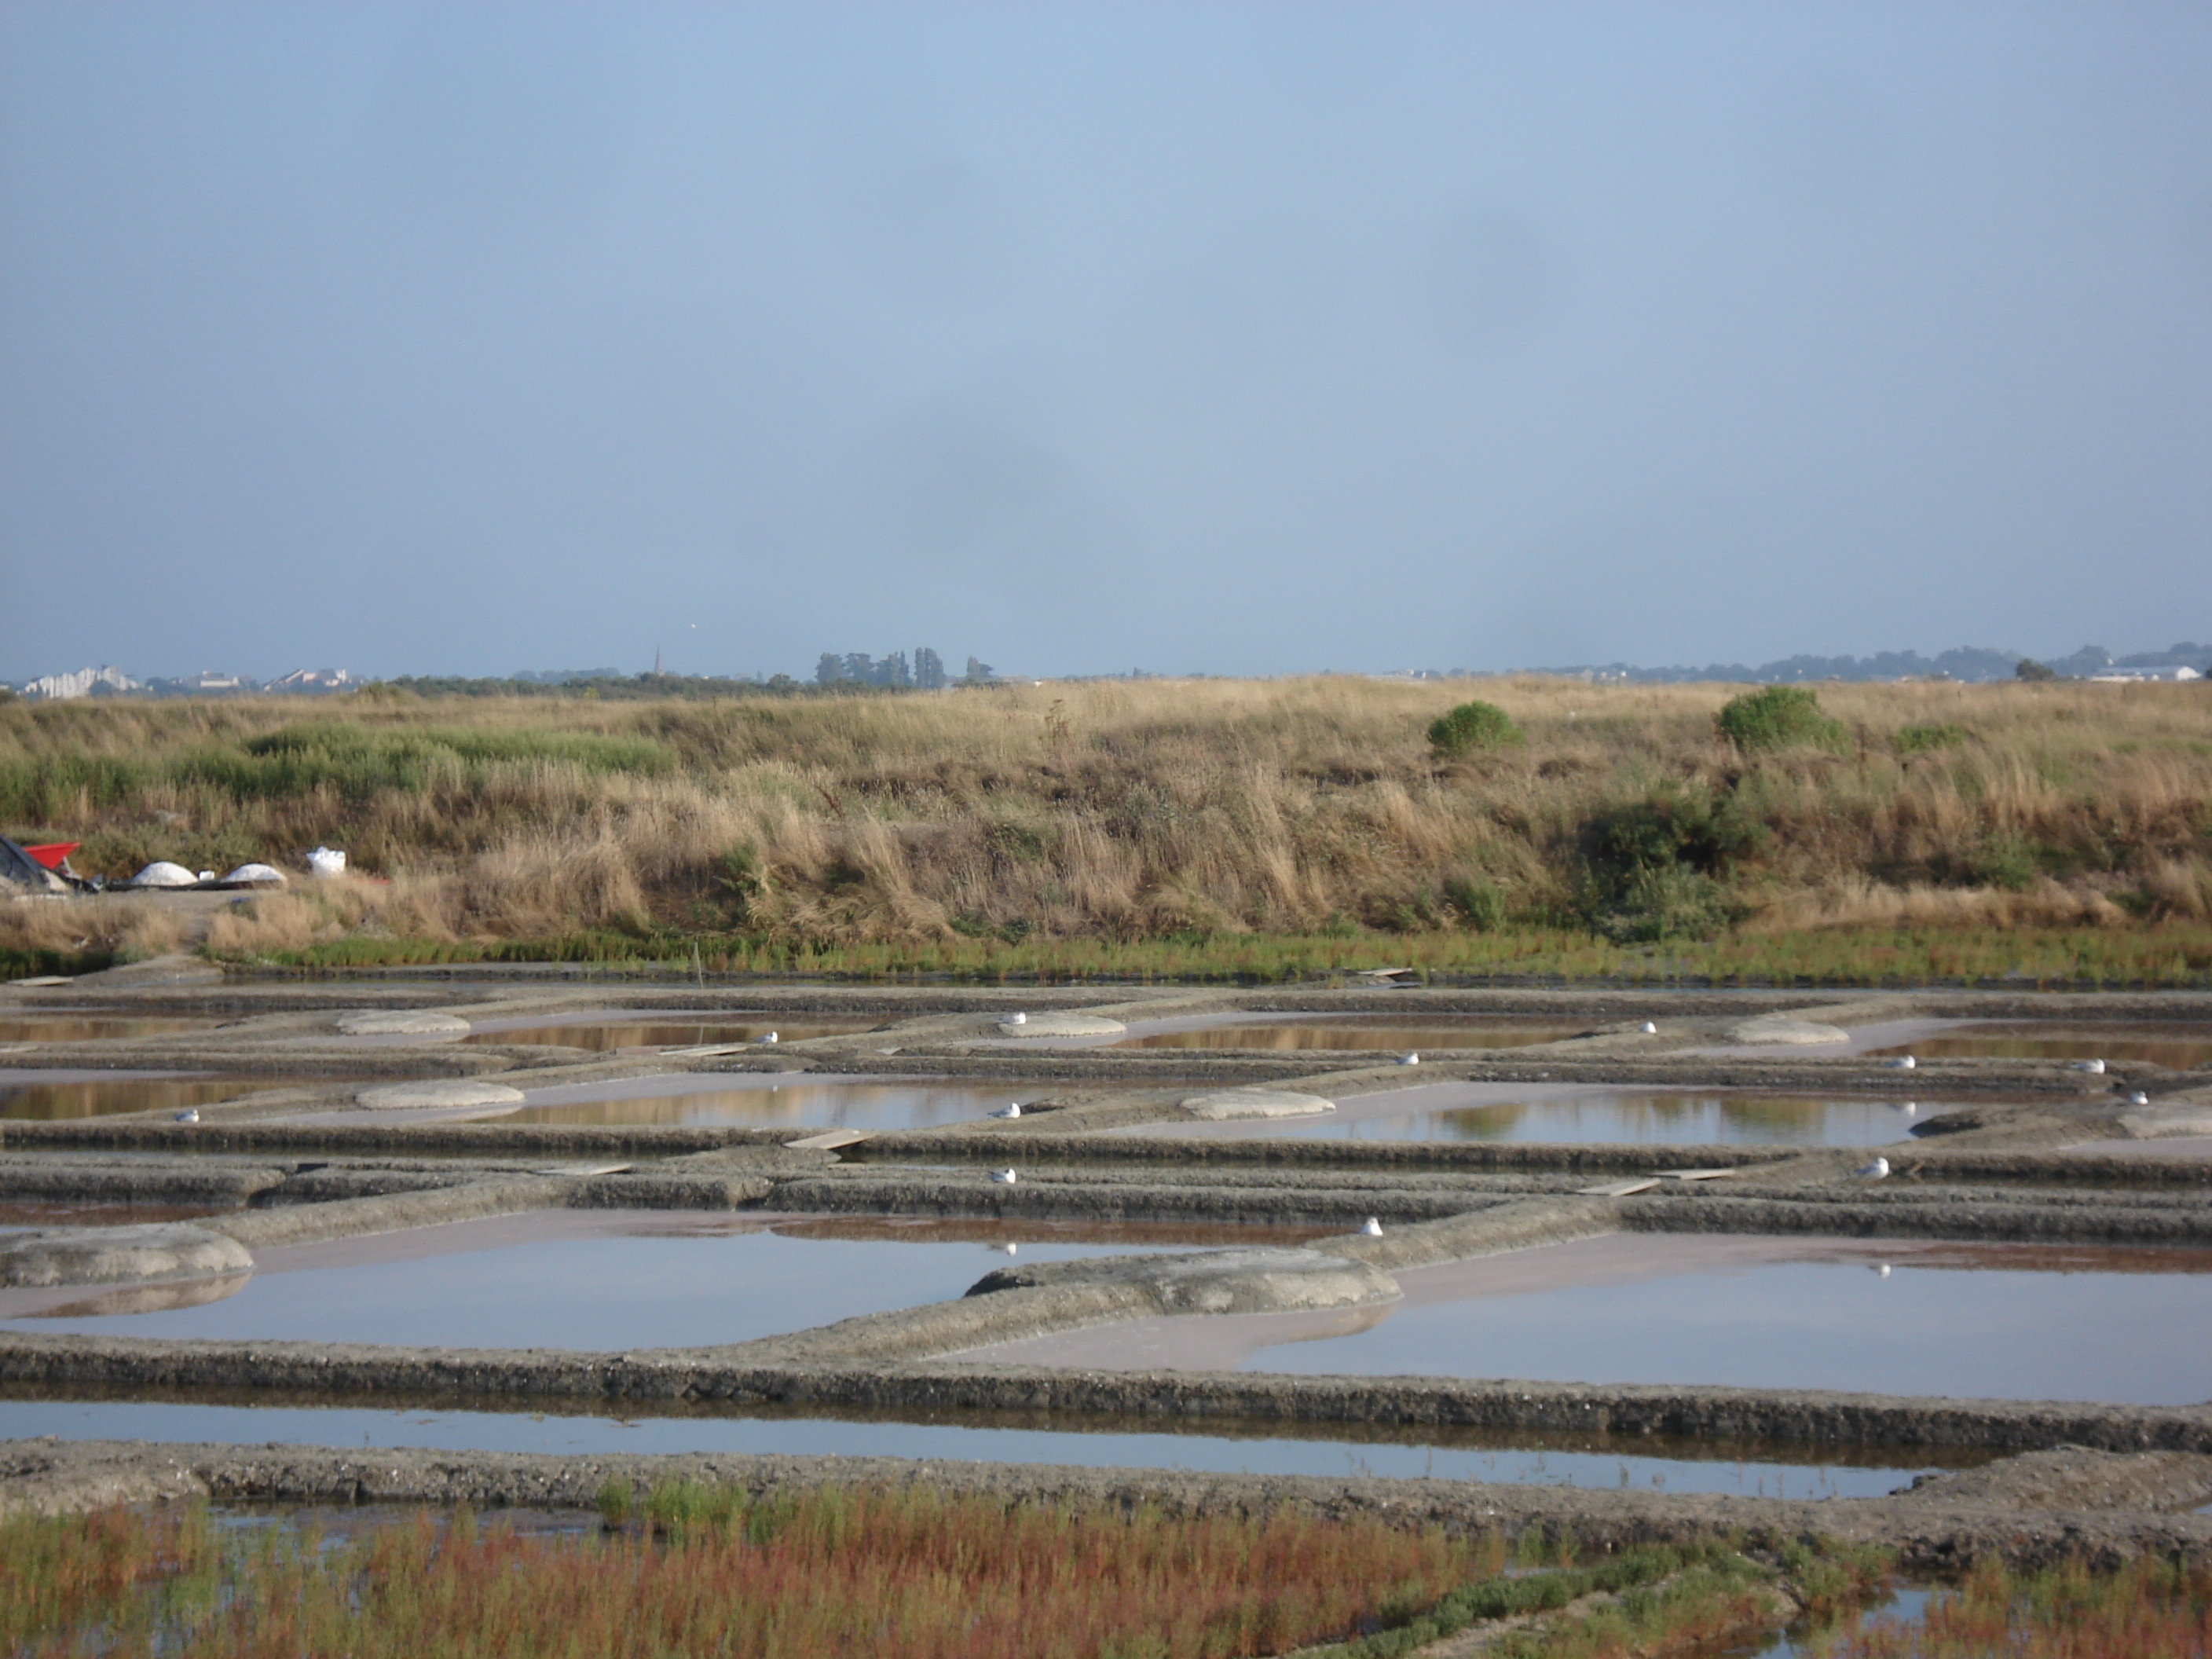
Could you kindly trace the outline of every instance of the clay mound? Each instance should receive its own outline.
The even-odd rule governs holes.
[[[1725,1035],[1730,1042],[1747,1045],[1815,1045],[1849,1042],[1850,1034],[1841,1027],[1771,1014],[1741,1022],[1728,1027]]]
[[[1216,1091],[1183,1098],[1179,1106],[1193,1117],[1206,1121],[1225,1121],[1310,1116],[1335,1110],[1334,1102],[1310,1094],[1254,1087]]]
[[[251,1253],[234,1238],[184,1223],[44,1230],[0,1243],[0,1282],[15,1287],[125,1283],[179,1278],[198,1278],[251,1272],[253,1263]]]
[[[1042,1037],[1073,1037],[1120,1034],[1127,1030],[1123,1023],[1100,1017],[1071,1013],[1042,1013],[1030,1015],[1024,1023],[1018,1024],[1005,1021],[999,1022],[998,1029],[1003,1036],[1027,1038]]]
[[[525,1099],[524,1092],[503,1085],[470,1081],[436,1081],[381,1085],[363,1090],[355,1097],[358,1106],[383,1109],[413,1109],[520,1105]]]
[[[443,1035],[465,1034],[471,1029],[470,1022],[459,1017],[435,1012],[418,1011],[372,1011],[345,1014],[338,1018],[335,1026],[340,1033],[349,1036],[418,1035]]]

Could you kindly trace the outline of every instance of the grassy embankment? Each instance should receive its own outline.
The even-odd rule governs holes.
[[[1836,685],[1820,689],[1829,726],[1800,741],[1746,750],[1719,737],[1713,716],[1739,688],[1597,686],[1531,679],[1485,683],[1522,739],[1439,758],[1426,728],[1470,687],[1323,678],[1023,686],[927,695],[626,703],[569,697],[429,699],[375,692],[325,701],[85,702],[0,707],[0,823],[12,834],[82,840],[76,867],[120,876],[157,857],[204,868],[296,859],[319,842],[347,848],[363,878],[265,899],[216,923],[208,943],[218,954],[295,963],[487,959],[660,960],[755,972],[1277,979],[1384,963],[1452,975],[1906,983],[1964,979],[2191,984],[2212,975],[2212,693],[2202,685]],[[174,923],[125,902],[107,907],[17,905],[0,913],[0,949],[19,966],[81,964],[173,944]]]

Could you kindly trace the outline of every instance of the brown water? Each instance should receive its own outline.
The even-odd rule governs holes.
[[[1426,1018],[1285,1016],[1271,1018],[1250,1018],[1130,1037],[1112,1046],[1156,1048],[1320,1050],[1501,1048],[1547,1043],[1588,1034],[1593,1028],[1591,1023],[1540,1022],[1481,1016]]]
[[[1156,1368],[1671,1383],[2172,1405],[2212,1399],[2212,1250],[1711,1236],[1618,1235],[1398,1273],[1405,1299],[1385,1308],[1325,1313],[1155,1319],[992,1346],[961,1357],[973,1361],[1127,1369]]]
[[[42,1070],[0,1070],[0,1119],[70,1120],[128,1112],[179,1109],[235,1099],[250,1093],[293,1085],[265,1079],[227,1079],[199,1073]]]
[[[787,1018],[770,1012],[696,1014],[676,1011],[626,1011],[618,1016],[601,1011],[549,1019],[544,1017],[474,1022],[463,1042],[563,1046],[604,1051],[631,1047],[678,1047],[756,1042],[773,1030],[785,1042],[869,1031],[884,1023],[876,1017],[840,1017],[804,1013]]]
[[[103,1041],[206,1029],[220,1023],[213,1018],[114,1018],[63,1012],[0,1016],[0,1043],[55,1043]]]
[[[1026,1104],[1051,1091],[1047,1086],[954,1080],[843,1079],[786,1083],[787,1073],[688,1073],[531,1091],[525,1105],[500,1117],[499,1121],[579,1124],[726,1125],[806,1130],[846,1127],[875,1132],[931,1127],[981,1119],[1012,1103]]]
[[[237,1206],[185,1205],[15,1199],[0,1201],[0,1227],[36,1229],[110,1225],[127,1225],[189,1220],[234,1212]]]
[[[2065,1060],[2101,1058],[2115,1062],[2147,1062],[2185,1072],[2212,1064],[2212,1028],[2202,1022],[2083,1024],[2072,1022],[2059,1027],[2045,1022],[1996,1022],[1954,1028],[1909,1043],[1866,1051],[1877,1055],[1911,1054],[1921,1059],[1975,1057]]]

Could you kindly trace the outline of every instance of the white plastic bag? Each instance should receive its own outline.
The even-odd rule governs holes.
[[[333,878],[343,874],[347,866],[347,854],[343,851],[319,846],[306,854],[306,861],[312,874],[321,878]]]

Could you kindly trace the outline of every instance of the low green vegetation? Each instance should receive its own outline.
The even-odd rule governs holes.
[[[1471,701],[1457,706],[1431,721],[1426,731],[1432,752],[1440,759],[1455,758],[1480,751],[1522,744],[1526,740],[1523,733],[1504,710],[1488,702]]]
[[[1823,713],[1817,695],[1807,686],[1776,684],[1729,700],[1715,716],[1715,728],[1721,738],[1742,750],[1771,750],[1797,745],[1838,748],[1848,736],[1843,726]]]
[[[1899,728],[1893,739],[1893,749],[1900,755],[1917,754],[1958,745],[1969,740],[1970,733],[1960,725],[1948,722],[1933,725],[1908,725]]]
[[[1191,935],[1154,940],[969,938],[872,944],[805,943],[724,934],[580,933],[541,940],[487,943],[357,936],[304,947],[240,953],[242,963],[307,973],[350,967],[464,963],[567,962],[623,972],[889,981],[933,979],[975,983],[1198,982],[1282,984],[1381,966],[1406,967],[1437,984],[1535,982],[1775,986],[2184,987],[2212,981],[2212,927],[2171,927],[2127,932],[1852,929],[1632,944],[1573,930],[1510,927],[1480,933],[1441,930],[1407,934],[1355,931],[1311,935]]]

